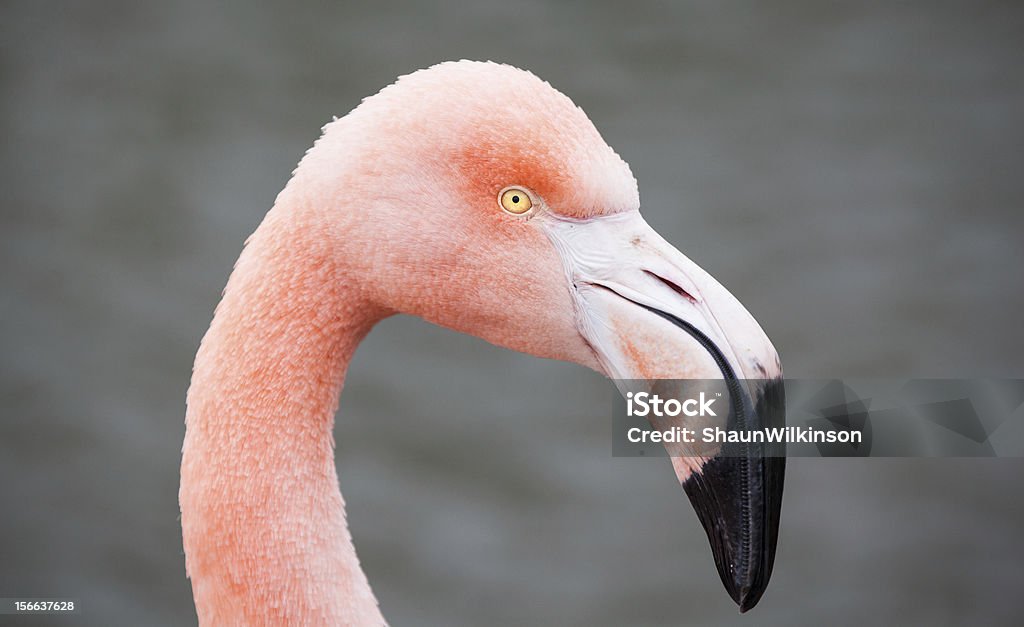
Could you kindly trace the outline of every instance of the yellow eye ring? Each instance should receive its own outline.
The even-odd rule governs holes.
[[[503,190],[499,195],[499,203],[506,212],[517,215],[523,214],[530,210],[533,206],[533,201],[530,195],[526,190],[516,187],[510,187]]]

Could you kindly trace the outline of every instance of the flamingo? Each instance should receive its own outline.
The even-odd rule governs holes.
[[[199,621],[201,625],[282,624],[385,625],[350,536],[334,461],[333,422],[348,364],[358,344],[378,321],[396,313],[409,314],[526,354],[582,364],[614,380],[713,379],[762,381],[730,406],[752,426],[776,421],[783,411],[778,353],[753,317],[722,285],[662,238],[640,217],[637,185],[628,165],[607,145],[586,114],[567,97],[531,73],[501,63],[461,61],[444,63],[406,75],[326,126],[243,249],[196,356],[188,394],[179,497],[185,558]],[[708,536],[721,579],[742,612],[754,606],[764,592],[774,561],[784,471],[782,459],[714,455],[702,457],[672,456],[672,465]]]

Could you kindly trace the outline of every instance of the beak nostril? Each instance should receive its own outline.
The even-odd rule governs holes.
[[[649,270],[643,270],[643,272],[657,280],[681,296],[688,300],[692,304],[697,302],[697,299],[687,291],[674,282],[663,277]]]

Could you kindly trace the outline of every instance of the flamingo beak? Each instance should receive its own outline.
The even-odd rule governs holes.
[[[728,412],[718,412],[718,425],[725,429],[757,429],[785,425],[785,405],[781,366],[775,348],[752,316],[721,284],[663,239],[635,211],[587,220],[571,220],[549,217],[544,228],[562,258],[576,304],[578,328],[596,354],[607,376],[615,380],[622,394],[646,386],[647,390],[683,380],[720,380],[729,389]],[[768,456],[754,445],[694,449],[682,444],[667,445],[676,475],[695,509],[709,539],[720,578],[742,613],[752,608],[760,600],[772,572],[777,541],[786,458]],[[667,421],[685,427],[688,419],[682,415]]]

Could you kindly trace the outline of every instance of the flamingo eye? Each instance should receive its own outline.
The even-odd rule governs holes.
[[[533,204],[532,198],[526,190],[516,187],[510,187],[502,191],[499,196],[499,202],[503,209],[508,212],[514,214],[519,215],[528,211],[532,208]]]

